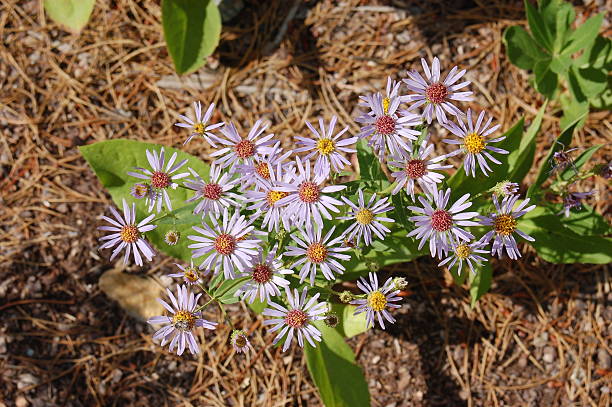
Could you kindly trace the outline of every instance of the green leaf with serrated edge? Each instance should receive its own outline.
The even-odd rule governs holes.
[[[87,23],[94,8],[95,0],[44,0],[44,8],[47,14],[57,23],[65,27],[74,32],[79,32]]]
[[[482,296],[488,292],[491,286],[492,277],[493,271],[490,262],[485,262],[479,267],[475,268],[476,273],[472,274],[470,271],[470,289],[471,307],[474,307],[476,303]]]
[[[554,96],[558,83],[558,75],[551,69],[550,65],[552,61],[550,60],[544,60],[542,61],[537,61],[534,65],[533,69],[535,77],[535,87],[538,92],[550,99]]]
[[[567,218],[564,215],[560,218],[563,225],[577,234],[586,238],[589,236],[606,236],[612,234],[612,228],[606,219],[587,204],[583,204],[581,208],[574,208],[570,210],[570,214]],[[563,204],[556,204],[552,208],[553,213],[557,214],[561,212],[563,208]]]
[[[530,4],[528,0],[525,1],[526,14],[529,26],[534,38],[539,44],[541,46],[549,51],[552,51],[552,38],[547,26],[544,21],[539,11],[534,7]]]
[[[118,208],[121,208],[122,198],[126,199],[129,203],[136,202],[138,222],[149,215],[144,199],[136,199],[130,195],[130,190],[133,185],[143,181],[127,174],[128,171],[134,171],[134,167],[150,168],[146,155],[146,149],[160,151],[163,146],[131,140],[120,139],[100,142],[80,147],[79,150],[93,170],[102,184],[108,191]],[[189,224],[160,224],[156,222],[159,226],[145,235],[146,239],[158,249],[171,256],[187,262],[191,260],[191,250],[187,246],[191,243],[186,237],[194,232]],[[179,172],[186,171],[187,165],[202,175],[208,173],[208,165],[195,157],[176,149],[164,146],[167,161],[175,151],[177,154],[176,164],[186,158],[188,162]],[[193,192],[182,188],[177,188],[176,190],[168,189],[174,207],[179,208],[185,205],[185,200],[192,196]],[[168,246],[164,241],[164,234],[173,229],[178,230],[182,236],[175,246]],[[158,217],[163,216],[165,212],[161,212]]]
[[[162,0],[162,21],[164,36],[169,53],[173,61],[176,72],[182,74],[193,72],[203,65],[206,57],[213,53],[218,44],[221,31],[221,16],[214,0]]]
[[[532,197],[537,191],[540,192],[540,186],[544,183],[551,173],[552,167],[552,163],[551,161],[554,153],[570,145],[576,122],[564,131],[561,134],[553,144],[541,166],[535,181],[529,188],[527,192],[527,197]]]
[[[557,264],[585,263],[598,264],[607,264],[612,262],[612,239],[605,237],[579,235],[564,225],[560,216],[549,209],[544,207],[538,207],[518,219],[518,229],[534,238],[535,242],[529,242],[535,249],[540,257],[549,262]]]
[[[540,129],[544,113],[547,106],[547,102],[545,102],[536,115],[530,126],[521,139],[517,152],[513,152],[508,156],[509,170],[509,180],[520,184],[528,173],[532,167],[535,155],[536,141],[536,137]]]
[[[521,26],[511,26],[506,29],[503,36],[503,40],[506,47],[506,53],[511,62],[519,68],[527,70],[532,70],[536,62],[540,60],[544,60],[551,57],[542,49],[538,46],[529,33],[527,33]]]
[[[315,325],[322,332],[322,342],[316,344],[314,348],[305,341],[304,349],[308,370],[319,391],[321,399],[326,407],[369,407],[371,402],[367,384],[361,368],[355,362],[355,356],[352,350],[345,342],[343,337],[334,329],[327,327],[320,321],[316,321]]]
[[[366,313],[354,314],[357,307],[353,305],[333,303],[331,305],[331,311],[337,314],[339,320],[338,325],[334,328],[344,337],[349,338],[367,331],[366,324]]]
[[[561,180],[566,181],[570,180],[575,174],[577,169],[579,172],[585,164],[589,161],[595,152],[605,145],[596,145],[590,147],[581,153],[574,161],[574,165],[564,169],[560,176]]]
[[[562,54],[567,55],[571,55],[581,50],[581,49],[589,47],[595,40],[597,36],[603,20],[604,15],[601,13],[590,18],[570,34],[567,39],[566,45],[562,51]]]
[[[468,192],[473,196],[481,192],[483,192],[491,188],[498,182],[505,180],[509,174],[510,160],[504,155],[493,153],[502,163],[501,165],[491,164],[493,172],[485,177],[481,170],[477,168],[476,177],[466,176],[463,164],[449,179],[447,183],[453,192],[453,195],[457,198]],[[524,120],[522,117],[514,126],[503,134],[506,138],[502,141],[493,145],[496,147],[501,148],[510,152],[510,156],[519,154],[519,147],[522,137]],[[496,138],[498,135],[492,134],[489,138]]]

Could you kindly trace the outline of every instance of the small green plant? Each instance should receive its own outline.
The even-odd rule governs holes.
[[[221,30],[221,15],[214,0],[162,0],[162,24],[168,51],[173,61],[175,69],[178,74],[185,74],[195,71],[203,65],[206,57],[213,53],[218,44]],[[80,32],[87,23],[94,8],[95,0],[44,0],[44,7],[48,15],[57,23],[74,32]]]
[[[565,129],[572,123],[578,121],[581,127],[591,107],[598,109],[609,109],[612,104],[612,90],[608,73],[612,67],[612,58],[610,54],[612,40],[598,34],[603,18],[603,14],[594,15],[576,28],[571,28],[576,19],[574,8],[571,4],[561,0],[540,0],[537,7],[525,0],[526,16],[531,34],[520,26],[512,26],[506,29],[503,37],[509,59],[515,66],[533,72],[533,84],[536,90],[548,99],[558,101],[563,111],[560,128]]]

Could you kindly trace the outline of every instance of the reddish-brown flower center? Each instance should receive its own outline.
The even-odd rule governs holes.
[[[269,179],[270,177],[270,172],[269,170],[268,163],[263,162],[256,165],[255,168],[256,171],[259,176],[265,179]]]
[[[312,243],[308,248],[306,254],[309,260],[313,263],[317,264],[322,263],[326,259],[328,255],[328,251],[326,247],[320,243]]]
[[[203,196],[208,199],[213,200],[219,200],[223,192],[221,186],[215,183],[209,183],[211,184],[206,184],[202,189]]]
[[[295,328],[300,328],[305,325],[308,320],[308,316],[303,310],[293,309],[287,313],[285,319],[285,323],[289,326]]]
[[[319,186],[312,182],[302,182],[298,189],[299,198],[304,202],[307,203],[312,203],[316,202],[319,198],[320,192]]]
[[[272,271],[268,265],[262,264],[258,264],[253,267],[252,278],[255,282],[261,284],[265,283],[271,280],[273,275]]]
[[[138,239],[140,237],[140,233],[135,225],[126,225],[121,228],[120,233],[120,238],[126,243],[135,243]]]
[[[446,231],[450,229],[452,225],[452,216],[447,211],[438,209],[432,213],[431,218],[431,225],[434,230],[438,232],[442,232]]]
[[[235,145],[235,149],[236,153],[239,157],[243,159],[248,158],[254,155],[255,151],[255,144],[251,142],[251,141],[247,139],[243,139]]]
[[[445,101],[449,93],[448,88],[444,85],[440,83],[434,83],[427,87],[425,92],[427,100],[431,103],[435,104],[439,104]]]
[[[229,255],[233,253],[236,247],[236,239],[232,235],[224,233],[219,235],[214,242],[214,247],[217,252],[223,255]]]
[[[406,165],[405,172],[408,177],[412,179],[416,179],[420,178],[424,176],[426,172],[426,166],[423,160],[414,159],[409,161]]]
[[[380,134],[385,135],[391,135],[395,130],[396,121],[392,117],[387,115],[383,115],[376,119],[375,126],[376,131]]]
[[[170,184],[170,176],[167,174],[163,172],[154,172],[151,177],[151,185],[156,188],[167,188]]]

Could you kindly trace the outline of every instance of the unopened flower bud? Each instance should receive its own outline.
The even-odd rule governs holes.
[[[496,184],[491,190],[493,194],[499,197],[503,197],[515,194],[518,192],[519,186],[517,183],[510,182],[509,180],[505,180]]]
[[[392,280],[392,282],[394,287],[398,290],[404,290],[408,285],[408,284],[405,278],[401,277],[397,277]]]
[[[165,235],[164,240],[168,245],[173,246],[177,244],[180,238],[180,232],[176,230],[169,230]]]
[[[354,295],[349,291],[347,290],[340,293],[339,298],[342,303],[346,303],[347,304],[354,299]]]

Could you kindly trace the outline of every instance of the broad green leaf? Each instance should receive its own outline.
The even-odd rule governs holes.
[[[533,237],[535,241],[530,243],[536,250],[539,256],[549,262],[559,264],[581,263],[606,264],[612,262],[612,239],[605,237],[580,235],[564,225],[559,215],[544,207],[537,207],[519,219],[518,229]]]
[[[345,342],[343,337],[335,330],[324,325],[321,320],[314,323],[322,334],[323,340],[314,348],[306,342],[304,348],[308,370],[319,391],[321,399],[326,407],[370,407],[370,396],[367,384],[361,368],[355,362],[355,356],[352,350]]]
[[[403,189],[399,191],[399,192],[391,197],[392,202],[394,207],[393,211],[389,212],[389,217],[395,219],[397,223],[403,227],[406,231],[410,231],[414,228],[414,224],[408,220],[409,215],[406,207],[413,204],[408,202],[411,198],[410,199]]]
[[[336,313],[339,319],[339,322],[335,329],[344,337],[349,338],[367,331],[366,324],[366,314],[362,313],[354,315],[356,307],[357,306],[344,304],[332,303],[331,306],[331,310]]]
[[[575,174],[575,170],[580,171],[583,166],[590,160],[593,154],[604,145],[596,145],[592,146],[581,153],[574,161],[574,166],[566,168],[561,174],[560,177],[564,182],[572,178]]]
[[[137,209],[137,221],[149,216],[144,199],[138,200],[130,195],[130,188],[141,180],[127,174],[128,171],[133,171],[135,167],[151,168],[146,157],[146,149],[160,151],[162,147],[161,145],[146,143],[132,140],[121,139],[100,142],[80,147],[80,151],[97,176],[103,186],[107,189],[116,205],[120,208],[123,197],[130,203],[135,202]],[[191,228],[192,224],[158,224],[158,228],[146,233],[146,238],[159,250],[171,256],[187,262],[191,259],[191,250],[187,247],[190,242],[186,236],[194,233]],[[167,161],[173,153],[177,152],[177,164],[180,160],[187,159],[188,163],[179,171],[190,167],[203,176],[208,173],[208,165],[197,158],[174,148],[164,147]],[[178,188],[168,191],[175,209],[179,209],[187,204],[184,203],[193,193],[183,188]],[[177,230],[182,234],[178,244],[174,246],[167,245],[164,241],[164,234],[173,229]],[[161,212],[158,217],[163,216],[165,212]]]
[[[508,158],[509,168],[509,180],[520,184],[528,173],[532,167],[535,155],[536,137],[540,129],[543,117],[547,106],[547,102],[545,102],[538,112],[530,126],[521,139],[520,144],[516,153],[511,153]]]
[[[596,109],[603,110],[612,110],[612,77],[609,77],[608,81],[608,85],[605,91],[601,94],[594,98],[590,100],[591,105]]]
[[[252,278],[249,276],[234,279],[226,280],[211,294],[215,297],[219,299],[221,303],[226,304],[232,304],[238,302],[239,298],[235,294],[238,289]]]
[[[569,127],[560,134],[555,143],[553,143],[545,159],[542,163],[535,181],[529,188],[527,192],[527,197],[531,197],[537,192],[541,192],[540,187],[550,175],[553,167],[552,158],[554,153],[563,149],[571,144],[573,133],[577,123],[575,123]]]
[[[584,48],[589,47],[595,40],[599,31],[603,18],[603,12],[590,18],[583,24],[570,34],[567,40],[567,44],[561,52],[566,55],[571,55],[579,51]]]
[[[550,65],[552,61],[550,59],[546,60],[542,60],[536,62],[533,69],[535,76],[535,87],[537,91],[545,96],[550,99],[553,98],[555,92],[557,88],[558,82],[558,77],[556,73],[551,69]]]
[[[44,0],[44,7],[47,14],[57,23],[65,27],[74,32],[79,32],[87,23],[94,8],[95,0]]]
[[[528,21],[529,27],[535,39],[539,44],[541,46],[549,51],[552,51],[553,47],[552,37],[545,22],[540,13],[529,1],[530,0],[525,0],[526,15]]]
[[[574,8],[570,3],[562,2],[554,7],[557,9],[550,12],[555,12],[555,27],[554,44],[553,44],[555,53],[558,53],[563,47],[566,42],[566,38],[569,33],[571,33],[571,25],[575,19],[575,13]],[[543,10],[543,14],[548,14],[548,10]]]
[[[362,139],[357,142],[357,156],[359,165],[360,177],[361,181],[366,180],[383,181],[387,182],[387,178],[382,170],[379,160],[368,145],[366,139]]]
[[[503,134],[506,138],[500,142],[493,145],[511,152],[509,157],[495,153],[491,153],[503,163],[501,165],[491,164],[493,172],[486,177],[479,168],[477,171],[476,177],[466,176],[463,164],[449,179],[447,184],[452,188],[455,199],[466,193],[470,193],[473,196],[491,188],[498,182],[505,180],[510,173],[510,158],[515,161],[520,154],[519,147],[523,130],[524,119],[521,119],[510,129]],[[494,134],[489,136],[496,139],[497,135]]]
[[[569,74],[574,77],[572,79],[575,83],[571,84],[570,87],[575,95],[574,88],[577,85],[580,89],[581,94],[587,99],[590,99],[595,97],[601,93],[606,89],[608,82],[608,74],[602,70],[588,67],[586,68],[577,68],[571,67]],[[579,100],[579,98],[574,96]]]
[[[171,56],[177,73],[182,74],[193,72],[203,65],[207,56],[213,53],[218,44],[221,31],[221,16],[214,0],[162,0],[162,20],[164,35],[170,56]]]
[[[554,73],[560,75],[564,74],[568,71],[572,64],[572,60],[569,56],[563,55],[558,55],[553,57],[550,64],[550,70]]]
[[[546,52],[541,49],[530,35],[521,26],[511,26],[506,29],[503,36],[503,40],[506,47],[506,52],[511,62],[519,68],[527,70],[532,70],[536,62],[542,60],[549,58]]]
[[[585,49],[581,56],[574,62],[574,66],[581,68],[589,67],[602,70],[605,72],[612,70],[612,39],[606,38],[598,34],[592,46]]]
[[[612,234],[612,228],[606,219],[601,215],[595,212],[593,208],[585,204],[583,204],[581,209],[571,209],[569,217],[562,216],[561,221],[564,226],[581,236],[604,236]],[[562,205],[560,204],[555,206],[554,214],[562,211]]]
[[[490,262],[485,262],[475,271],[477,271],[475,275],[468,271],[463,271],[469,273],[470,273],[470,287],[471,307],[474,307],[476,303],[482,296],[488,292],[491,286],[492,276],[493,272],[492,267]]]
[[[576,125],[576,129],[582,128],[589,112],[589,103],[587,100],[580,102],[574,98],[567,94],[561,94],[560,100],[563,111],[563,115],[560,121],[560,127],[562,131],[564,131],[575,123]]]

